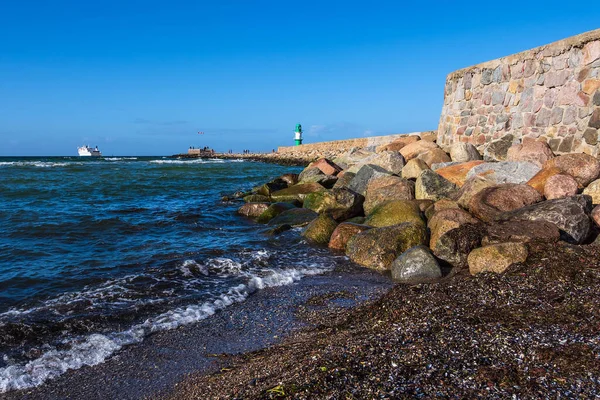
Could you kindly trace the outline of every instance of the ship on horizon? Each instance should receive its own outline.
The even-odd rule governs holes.
[[[92,148],[86,145],[87,146],[78,147],[78,152],[79,156],[95,156],[99,157],[102,155],[97,146],[94,148]]]

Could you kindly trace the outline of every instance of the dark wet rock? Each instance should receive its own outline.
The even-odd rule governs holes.
[[[266,210],[257,217],[257,222],[262,223],[268,223],[269,221],[285,211],[296,208],[294,204],[287,202],[277,202],[279,203],[274,203],[269,206]]]
[[[280,179],[285,182],[288,186],[289,187],[294,185],[298,183],[298,174],[290,173],[282,175],[279,179]]]
[[[345,221],[344,222],[360,224],[363,224],[366,218],[367,217],[362,216],[358,216],[349,219]]]
[[[458,190],[458,186],[431,170],[424,170],[418,178],[417,177],[415,188],[415,195],[416,199],[426,199],[436,201],[446,198],[452,198]]]
[[[288,202],[297,200],[298,201],[303,202],[304,198],[310,193],[327,190],[323,186],[318,183],[301,183],[290,187],[273,193],[271,197],[273,201],[278,202]]]
[[[442,209],[434,213],[428,221],[427,225],[430,231],[430,248],[435,251],[439,238],[447,232],[453,229],[455,229],[465,224],[476,224],[480,222],[466,211],[457,207],[455,208],[450,208]]]
[[[508,221],[488,224],[485,228],[486,232],[482,240],[482,246],[501,243],[510,242],[520,242],[525,243],[537,240],[547,243],[552,243],[557,242],[560,238],[560,233],[558,228],[553,224],[548,221]]]
[[[392,175],[387,171],[379,166],[371,165],[367,164],[367,165],[362,166],[356,174],[349,183],[348,188],[364,196],[366,194],[366,190],[369,183],[372,180],[379,177]]]
[[[308,224],[302,233],[302,235],[311,242],[316,244],[327,245],[329,242],[332,234],[336,228],[338,224],[329,214],[320,214],[319,216]]]
[[[414,182],[395,176],[383,176],[371,180],[368,185],[366,191],[365,199],[363,207],[366,214],[368,214],[378,205],[391,200],[414,200]]]
[[[528,251],[526,246],[521,243],[501,243],[475,249],[469,254],[468,259],[469,272],[473,275],[484,272],[502,273],[512,265],[516,263],[524,263],[528,256]]]
[[[256,194],[252,194],[248,195],[243,198],[244,202],[248,203],[252,203],[269,202],[270,198],[267,196]]]
[[[591,197],[586,195],[578,195],[570,197],[545,201],[535,204],[510,212],[504,213],[500,215],[499,220],[506,221],[520,220],[539,221],[546,221],[555,225],[560,231],[561,240],[575,244],[579,244],[586,240],[590,232],[591,224],[589,216],[592,209],[592,204]]]
[[[282,224],[284,225],[280,225],[262,230],[262,233],[269,236],[275,236],[280,234],[293,228],[292,225],[286,224]]]
[[[362,206],[364,201],[363,196],[345,188],[339,188],[318,192],[312,193],[306,196],[303,207],[310,209],[318,213],[329,213],[336,221],[344,220],[363,214]]]
[[[599,177],[600,173],[600,161],[596,158],[583,153],[573,153],[559,156],[548,160],[544,165],[544,169],[555,167],[559,169],[561,172],[573,176],[578,183],[580,188],[583,188],[587,186],[593,181]]]
[[[425,225],[421,211],[417,203],[407,200],[392,200],[383,203],[375,207],[365,220],[365,224],[375,227],[382,227],[396,225],[407,222],[418,224]]]
[[[242,198],[249,195],[254,194],[251,192],[247,192],[237,191],[231,194],[223,195],[221,198],[222,201],[229,201]]]
[[[270,203],[266,202],[262,202],[260,203],[247,203],[241,206],[237,211],[238,214],[241,215],[252,218],[256,218],[269,208]]]
[[[328,247],[332,249],[341,251],[345,251],[347,243],[351,238],[357,234],[372,228],[358,223],[344,222],[338,225],[332,234],[329,242]]]
[[[434,254],[440,259],[448,263],[459,270],[467,266],[467,259],[468,255],[472,250],[481,246],[481,240],[485,233],[485,229],[483,224],[464,224],[456,228],[448,231],[439,237],[433,250]]]
[[[504,212],[515,210],[542,201],[543,197],[532,187],[525,184],[503,184],[488,187],[483,189],[473,196],[469,204],[469,211],[476,217],[487,222],[497,220],[500,215]]]
[[[424,224],[404,223],[402,224],[379,228],[374,228],[354,235],[348,242],[346,248],[346,253],[352,261],[369,268],[379,270],[388,270],[397,256],[412,247],[419,245],[423,245],[427,243],[427,232]]]
[[[279,179],[276,179],[273,181],[265,184],[259,187],[255,190],[257,194],[269,197],[272,193],[283,189],[286,189],[288,186],[287,182],[283,180]]]
[[[392,264],[391,269],[392,278],[396,281],[406,283],[413,283],[426,282],[440,278],[442,275],[441,269],[436,259],[432,254],[428,247],[420,245],[409,249],[396,258]]]
[[[295,208],[283,212],[271,220],[269,221],[268,225],[271,226],[290,225],[293,227],[299,227],[308,225],[311,221],[318,217],[318,214],[311,210],[303,208]]]

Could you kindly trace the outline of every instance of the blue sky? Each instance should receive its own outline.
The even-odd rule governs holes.
[[[105,155],[166,155],[186,151],[189,146],[210,146],[219,151],[250,149],[265,151],[293,143],[293,128],[298,121],[303,124],[306,142],[436,129],[443,99],[443,86],[446,75],[454,70],[544,44],[600,27],[600,8],[551,1],[516,3],[486,2],[414,2],[407,4],[396,1],[198,1],[22,1],[4,1],[0,6],[0,155],[74,155],[81,144],[98,145]]]

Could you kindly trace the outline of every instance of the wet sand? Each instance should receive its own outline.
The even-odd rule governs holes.
[[[213,373],[219,371],[223,362],[232,355],[254,351],[278,343],[285,337],[302,328],[313,326],[310,315],[314,313],[325,315],[334,309],[345,308],[377,298],[391,288],[392,284],[388,277],[359,267],[349,265],[323,275],[307,277],[293,285],[264,289],[250,296],[245,302],[233,305],[196,324],[170,331],[160,332],[147,338],[141,343],[124,348],[102,364],[71,371],[36,388],[5,393],[0,398],[7,399],[138,399],[167,395],[190,373]]]

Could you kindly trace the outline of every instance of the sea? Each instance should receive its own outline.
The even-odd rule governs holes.
[[[70,370],[102,363],[125,346],[141,342],[151,333],[172,329],[208,318],[220,310],[245,300],[255,292],[268,287],[290,285],[304,277],[331,271],[345,259],[320,248],[307,246],[296,229],[279,236],[266,236],[263,226],[236,214],[241,201],[222,201],[222,195],[252,188],[284,173],[299,172],[299,168],[239,160],[198,159],[184,160],[162,157],[46,157],[26,158],[0,157],[0,393],[37,386]]]

